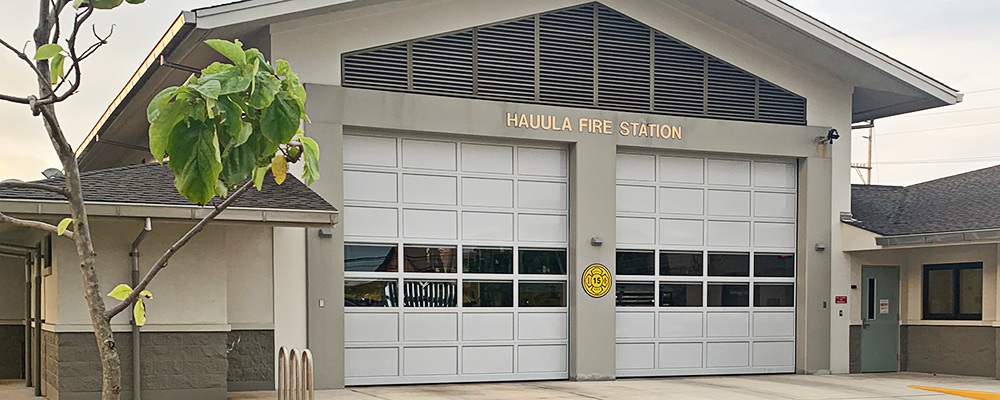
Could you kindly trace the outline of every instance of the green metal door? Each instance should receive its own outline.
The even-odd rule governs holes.
[[[861,335],[861,372],[895,372],[899,370],[898,358],[899,342],[899,266],[862,266],[862,307],[861,314],[863,327]]]

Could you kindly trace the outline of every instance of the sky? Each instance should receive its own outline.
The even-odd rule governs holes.
[[[994,22],[1000,13],[1000,0],[785,0],[790,4],[853,37],[966,94],[963,102],[958,105],[878,120],[874,132],[872,184],[906,185],[1000,164],[1000,124],[1000,43],[1000,23]],[[79,145],[104,111],[180,11],[228,2],[232,0],[150,0],[139,6],[124,5],[116,10],[97,13],[91,20],[99,32],[106,32],[113,23],[115,27],[110,43],[84,63],[84,81],[79,92],[57,109],[69,142]],[[0,102],[0,180],[10,178],[32,180],[41,178],[40,170],[59,166],[40,119],[31,116],[26,106]],[[26,43],[35,24],[35,1],[19,1],[6,7],[0,28],[0,37],[17,44]],[[7,53],[0,53],[0,93],[25,95],[34,91],[33,77],[22,61]],[[868,130],[854,131],[853,162],[866,162]],[[853,182],[863,182],[856,173]]]

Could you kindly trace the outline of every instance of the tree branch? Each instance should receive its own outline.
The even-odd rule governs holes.
[[[53,225],[38,221],[20,219],[8,216],[0,211],[0,224],[10,224],[16,226],[40,230],[52,233],[58,235],[58,227]],[[62,236],[71,239],[75,239],[75,234],[71,231],[68,230],[64,231]]]
[[[162,269],[166,267],[171,257],[191,240],[196,235],[201,231],[220,214],[230,206],[253,185],[253,180],[249,179],[209,214],[203,218],[163,254],[156,262],[140,282],[133,289],[129,296],[118,304],[108,310],[106,314],[106,319],[110,319],[124,310],[135,301],[141,291],[145,290],[149,283]]]
[[[6,181],[4,182],[0,182],[0,188],[12,188],[31,189],[47,191],[61,195],[65,197],[69,197],[69,191],[63,187],[57,187],[39,183],[29,182],[20,182]]]

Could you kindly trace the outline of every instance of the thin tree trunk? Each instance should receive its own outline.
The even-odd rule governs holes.
[[[121,366],[117,348],[112,332],[110,321],[105,315],[106,306],[103,300],[95,267],[96,257],[83,198],[79,167],[76,160],[74,151],[67,141],[57,119],[54,105],[41,105],[35,110],[41,113],[51,141],[63,166],[71,216],[74,220],[74,240],[80,264],[85,295],[95,335],[102,367],[102,400],[119,400],[121,391]],[[49,0],[40,0],[39,21],[34,37],[37,48],[49,42],[58,9],[51,13]],[[40,78],[38,84],[40,98],[51,92],[51,83]],[[49,66],[47,60],[41,60],[37,65],[43,76],[48,76]]]

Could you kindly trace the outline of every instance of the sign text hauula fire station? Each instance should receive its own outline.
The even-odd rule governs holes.
[[[580,117],[582,118],[559,117],[554,115],[513,113],[507,112],[506,117],[506,127],[542,131],[559,131],[611,135],[617,134],[624,136],[659,138],[666,140],[682,140],[682,134],[681,126],[624,120],[616,122],[611,120]]]

